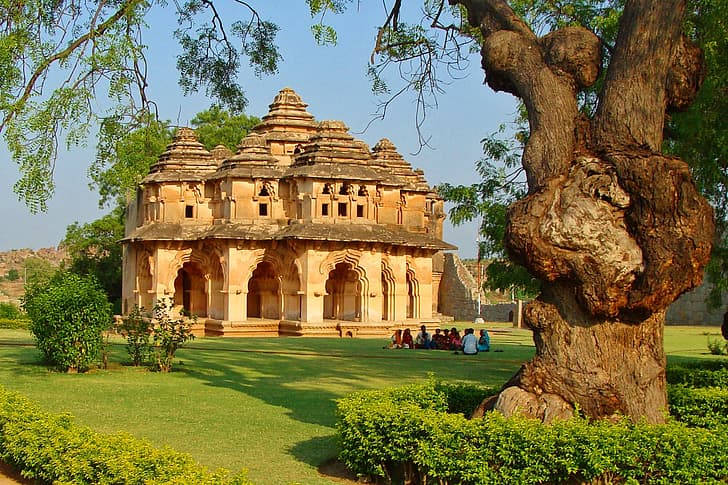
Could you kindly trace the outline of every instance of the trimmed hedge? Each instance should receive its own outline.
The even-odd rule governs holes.
[[[668,365],[666,375],[668,384],[683,384],[690,387],[700,388],[709,387],[717,387],[728,389],[728,360],[706,360],[704,361],[696,361],[688,363]]]
[[[690,388],[684,385],[670,385],[668,389],[668,396],[671,415],[681,422],[692,427],[712,428],[722,425],[728,425],[728,388],[707,387],[703,388]]]
[[[436,482],[443,484],[524,484],[580,482],[665,484],[680,483],[724,483],[728,478],[728,462],[725,458],[728,447],[728,427],[721,425],[712,430],[688,427],[684,424],[675,422],[663,425],[651,425],[624,420],[616,423],[602,422],[589,423],[586,419],[575,418],[544,425],[538,421],[524,418],[504,418],[498,413],[487,413],[483,419],[468,420],[464,415],[447,413],[447,386],[430,383],[418,386],[356,393],[337,402],[337,429],[340,439],[340,459],[360,476],[382,477],[395,483],[409,481],[413,483]],[[486,397],[491,391],[483,390],[480,398]]]
[[[243,471],[232,477],[227,470],[221,469],[211,472],[187,455],[167,447],[159,449],[147,441],[138,439],[124,433],[104,435],[73,423],[70,415],[54,415],[46,412],[20,394],[9,391],[0,386],[0,459],[20,470],[23,476],[45,483],[64,484],[177,484],[227,484],[250,485]]]
[[[29,329],[30,324],[30,320],[22,319],[16,319],[0,318],[0,328],[7,329]]]

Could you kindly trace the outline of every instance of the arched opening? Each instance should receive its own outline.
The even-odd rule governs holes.
[[[259,264],[253,272],[248,283],[247,306],[247,314],[248,318],[256,318],[281,319],[280,300],[280,285],[276,274],[272,264],[264,261]]]
[[[406,313],[406,318],[419,318],[419,284],[411,271],[407,271],[406,276],[407,291],[408,295]]]
[[[341,320],[354,321],[360,320],[361,316],[362,296],[362,285],[357,274],[352,268],[350,264],[341,262],[337,264],[329,274],[326,284],[326,294],[324,297],[324,318]]]
[[[178,271],[174,284],[175,291],[174,298],[174,306],[180,313],[188,316],[207,317],[207,305],[206,282],[205,274],[197,264],[193,262],[186,262]]]

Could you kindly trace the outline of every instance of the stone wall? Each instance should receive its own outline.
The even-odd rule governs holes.
[[[477,282],[455,253],[445,253],[443,273],[439,291],[439,312],[453,317],[459,321],[472,321],[477,315]]]
[[[669,307],[666,317],[666,324],[671,325],[721,325],[725,308],[714,309],[710,309],[705,302],[706,297],[710,288],[709,283],[705,282],[701,286],[683,295]],[[723,295],[723,301],[728,303],[728,295]]]
[[[477,282],[472,272],[477,270],[474,261],[463,261],[454,253],[445,253],[442,282],[440,286],[440,312],[446,315],[450,315],[460,321],[473,321],[477,316]],[[690,292],[683,295],[669,308],[666,317],[666,325],[708,325],[712,326],[721,325],[725,308],[719,309],[710,309],[704,301],[710,288],[706,283]],[[516,312],[517,302],[506,302],[490,303],[489,299],[481,293],[481,317],[487,322],[509,322],[518,321],[517,315],[511,320],[509,312]],[[728,305],[728,294],[724,296],[724,300]],[[484,271],[485,263],[480,270]]]

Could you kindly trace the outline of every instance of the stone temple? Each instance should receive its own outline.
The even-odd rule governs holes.
[[[438,292],[442,272],[433,268],[433,257],[443,250],[456,248],[442,240],[444,213],[443,201],[425,181],[422,170],[413,170],[388,139],[381,139],[372,149],[349,134],[346,125],[339,121],[316,121],[297,93],[287,88],[280,91],[260,123],[241,142],[235,155],[222,146],[207,152],[190,128],[181,128],[140,185],[137,196],[128,208],[123,265],[123,311],[127,315],[135,305],[149,310],[160,300],[169,299],[176,315],[196,315],[193,331],[199,335],[251,336],[302,335],[347,336],[381,336],[399,328],[438,323]]]

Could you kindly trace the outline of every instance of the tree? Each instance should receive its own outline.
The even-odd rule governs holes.
[[[570,415],[576,406],[589,417],[599,418],[621,413],[655,422],[664,421],[666,401],[662,339],[665,309],[681,294],[699,284],[711,251],[714,229],[711,206],[697,193],[687,163],[661,153],[666,114],[692,104],[704,75],[702,53],[683,32],[686,0],[581,2],[542,2],[527,0],[448,0],[426,0],[417,14],[421,22],[406,22],[402,2],[394,1],[377,33],[370,74],[375,92],[391,92],[382,71],[394,63],[407,86],[419,92],[421,113],[431,106],[424,96],[444,90],[436,68],[458,69],[472,41],[479,45],[488,87],[516,95],[526,108],[529,130],[522,157],[528,195],[508,208],[505,244],[511,257],[544,283],[542,295],[526,308],[525,321],[533,328],[537,354],[502,390],[494,407],[505,413],[526,412],[545,420]],[[112,72],[114,93],[149,105],[144,94],[143,71],[138,67],[143,49],[137,33],[148,4],[127,0],[119,4],[98,4],[92,12],[67,1],[55,6],[64,15],[47,15],[32,4],[12,11],[3,29],[5,73],[0,84],[4,118],[1,126],[25,177],[15,189],[32,204],[42,205],[49,176],[57,127],[69,129],[72,141],[84,135],[93,87],[87,83]],[[234,77],[244,54],[257,72],[273,72],[280,58],[273,42],[277,26],[259,18],[251,2],[241,2],[251,15],[249,22],[233,22],[229,29],[211,1],[180,4],[181,28],[176,32],[184,51],[177,61],[186,91],[204,88],[237,114],[244,105],[244,94]],[[45,97],[38,79],[60,62],[74,67],[67,83]],[[606,18],[617,31],[614,45],[607,45],[585,25],[584,18]],[[313,15],[343,11],[353,0],[306,0]],[[71,43],[24,42],[27,38],[44,39],[48,32],[78,34]],[[320,22],[314,29],[322,43],[335,40],[332,30]],[[228,33],[241,37],[240,48],[234,46]],[[197,23],[202,14],[210,14],[210,22]],[[140,86],[136,99],[129,92],[131,86]],[[595,109],[581,109],[586,98]],[[119,120],[130,110],[120,109]]]
[[[90,167],[88,173],[91,180],[91,186],[99,191],[100,197],[99,206],[114,206],[125,207],[128,201],[136,195],[136,191],[143,178],[148,174],[150,168],[172,139],[173,131],[168,122],[163,122],[147,114],[137,123],[127,124],[116,118],[108,118],[103,121],[94,163]]]
[[[84,371],[97,359],[103,343],[102,332],[111,326],[111,309],[103,291],[92,277],[85,277],[59,270],[48,282],[28,285],[23,300],[23,306],[31,321],[30,330],[36,340],[37,346],[47,363],[70,373]]]
[[[191,121],[192,127],[196,130],[200,141],[208,150],[212,150],[216,145],[223,145],[235,153],[242,138],[248,134],[260,121],[259,118],[242,114],[236,115],[232,115],[217,105],[213,105],[208,110],[198,113]]]
[[[23,263],[24,265],[24,283],[26,286],[45,282],[56,272],[57,268],[47,260],[39,257],[32,256],[25,259]]]
[[[65,237],[61,244],[67,251],[71,259],[68,270],[81,276],[91,275],[95,277],[113,305],[116,313],[121,312],[122,250],[120,241],[124,236],[124,213],[122,207],[117,207],[109,214],[95,221],[81,225],[75,223],[67,227]]]
[[[544,282],[544,292],[526,309],[525,320],[533,330],[538,354],[503,389],[495,406],[507,414],[523,409],[545,420],[570,414],[576,404],[589,417],[605,417],[621,413],[658,422],[664,420],[666,401],[662,337],[665,309],[677,296],[699,284],[712,246],[713,224],[711,207],[697,192],[686,163],[660,153],[666,111],[689,106],[700,84],[703,68],[701,53],[681,33],[685,1],[651,2],[639,0],[626,2],[595,112],[590,118],[578,111],[577,92],[595,83],[603,57],[599,39],[586,29],[572,26],[559,28],[539,38],[502,2],[467,2],[471,24],[480,25],[483,36],[483,63],[489,86],[518,95],[527,107],[531,131],[522,156],[530,192],[509,209],[506,244],[513,257]]]
[[[16,281],[20,278],[19,271],[15,268],[11,268],[13,269],[8,270],[5,277],[9,281]]]
[[[667,151],[685,160],[691,167],[698,187],[714,207],[717,226],[713,255],[705,273],[712,285],[708,301],[712,307],[717,308],[723,304],[722,294],[728,289],[728,123],[725,114],[728,110],[728,99],[725,95],[728,91],[728,26],[724,20],[728,14],[728,4],[722,1],[710,0],[695,0],[689,13],[687,27],[690,34],[694,36],[705,53],[707,69],[705,81],[693,105],[684,112],[674,114],[668,119],[665,144]]]

